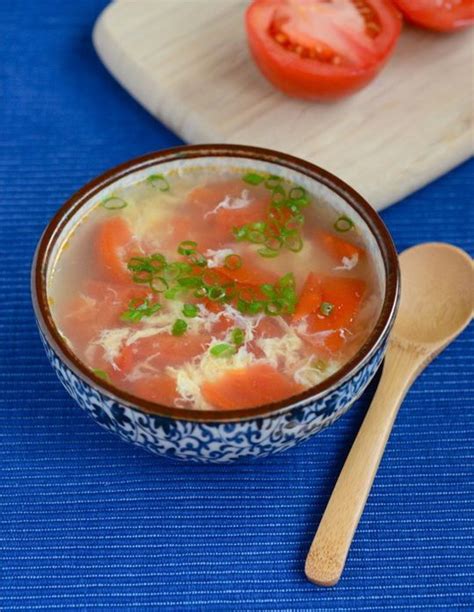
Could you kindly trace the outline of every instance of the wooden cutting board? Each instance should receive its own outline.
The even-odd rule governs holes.
[[[242,17],[248,2],[240,0],[115,0],[103,12],[96,23],[93,35],[94,45],[101,59],[118,81],[146,108],[185,140],[192,143],[207,142],[242,143],[278,149],[307,159],[335,173],[352,185],[380,210],[442,174],[470,156],[473,148],[473,31],[466,31],[451,35],[439,35],[408,27],[404,31],[394,56],[377,80],[355,96],[333,104],[309,103],[288,98],[272,88],[260,74],[249,57]]]

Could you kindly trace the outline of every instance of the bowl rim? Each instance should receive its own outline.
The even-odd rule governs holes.
[[[305,160],[274,150],[245,145],[223,144],[198,144],[168,148],[134,158],[110,169],[90,181],[72,195],[59,209],[47,225],[38,243],[32,264],[31,277],[31,289],[33,306],[38,326],[53,350],[69,369],[85,383],[112,400],[148,416],[165,417],[183,421],[212,423],[242,421],[279,414],[295,408],[304,406],[325,396],[350,379],[369,361],[381,346],[394,321],[398,306],[400,290],[400,275],[397,252],[387,228],[378,214],[363,197],[343,181],[331,173]],[[142,399],[118,388],[98,377],[80,361],[66,343],[56,327],[48,302],[46,273],[54,246],[60,237],[66,224],[87,202],[99,192],[127,175],[156,164],[183,159],[213,158],[237,157],[249,160],[269,162],[297,171],[321,183],[337,194],[362,217],[376,241],[382,256],[386,282],[385,293],[379,317],[371,333],[355,355],[335,373],[317,385],[284,400],[254,407],[231,410],[197,410],[166,406]]]

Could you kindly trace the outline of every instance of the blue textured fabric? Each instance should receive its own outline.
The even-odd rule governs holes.
[[[142,109],[106,74],[91,46],[91,28],[104,3],[92,0],[28,2],[0,2],[0,287],[0,610],[277,610],[411,610],[473,609],[473,417],[473,328],[469,329],[416,381],[401,410],[353,544],[343,578],[336,588],[328,590],[307,583],[303,571],[305,555],[338,473],[373,394],[374,385],[342,420],[297,449],[267,460],[228,467],[209,467],[175,464],[144,453],[100,430],[68,397],[48,365],[36,331],[29,296],[29,268],[35,244],[45,224],[68,195],[102,170],[134,156],[180,142]],[[400,250],[422,241],[447,240],[473,252],[474,163],[470,161],[382,214]]]

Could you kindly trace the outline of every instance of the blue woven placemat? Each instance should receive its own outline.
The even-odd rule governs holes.
[[[399,415],[353,545],[344,575],[337,588],[326,590],[309,584],[302,573],[305,555],[336,478],[373,393],[373,387],[341,421],[297,449],[271,459],[229,467],[202,467],[173,463],[150,456],[100,430],[66,395],[47,363],[36,332],[29,296],[29,268],[36,241],[46,223],[64,199],[91,177],[132,156],[179,143],[178,139],[141,109],[108,75],[91,49],[90,28],[105,2],[86,0],[69,4],[58,0],[21,2],[0,3],[0,406],[0,610],[284,610],[411,610],[473,609],[473,371],[473,328],[467,330],[416,382]],[[474,253],[474,165],[471,161],[382,214],[400,250],[422,241],[441,240],[454,243]]]

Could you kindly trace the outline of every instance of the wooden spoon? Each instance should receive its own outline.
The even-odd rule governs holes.
[[[323,586],[332,586],[337,583],[342,573],[347,555],[399,408],[409,388],[420,373],[470,322],[473,310],[474,278],[472,260],[464,251],[450,245],[441,243],[428,243],[406,250],[400,257],[402,291],[399,311],[390,337],[382,375],[377,391],[338,479],[306,559],[305,572],[310,581]]]

